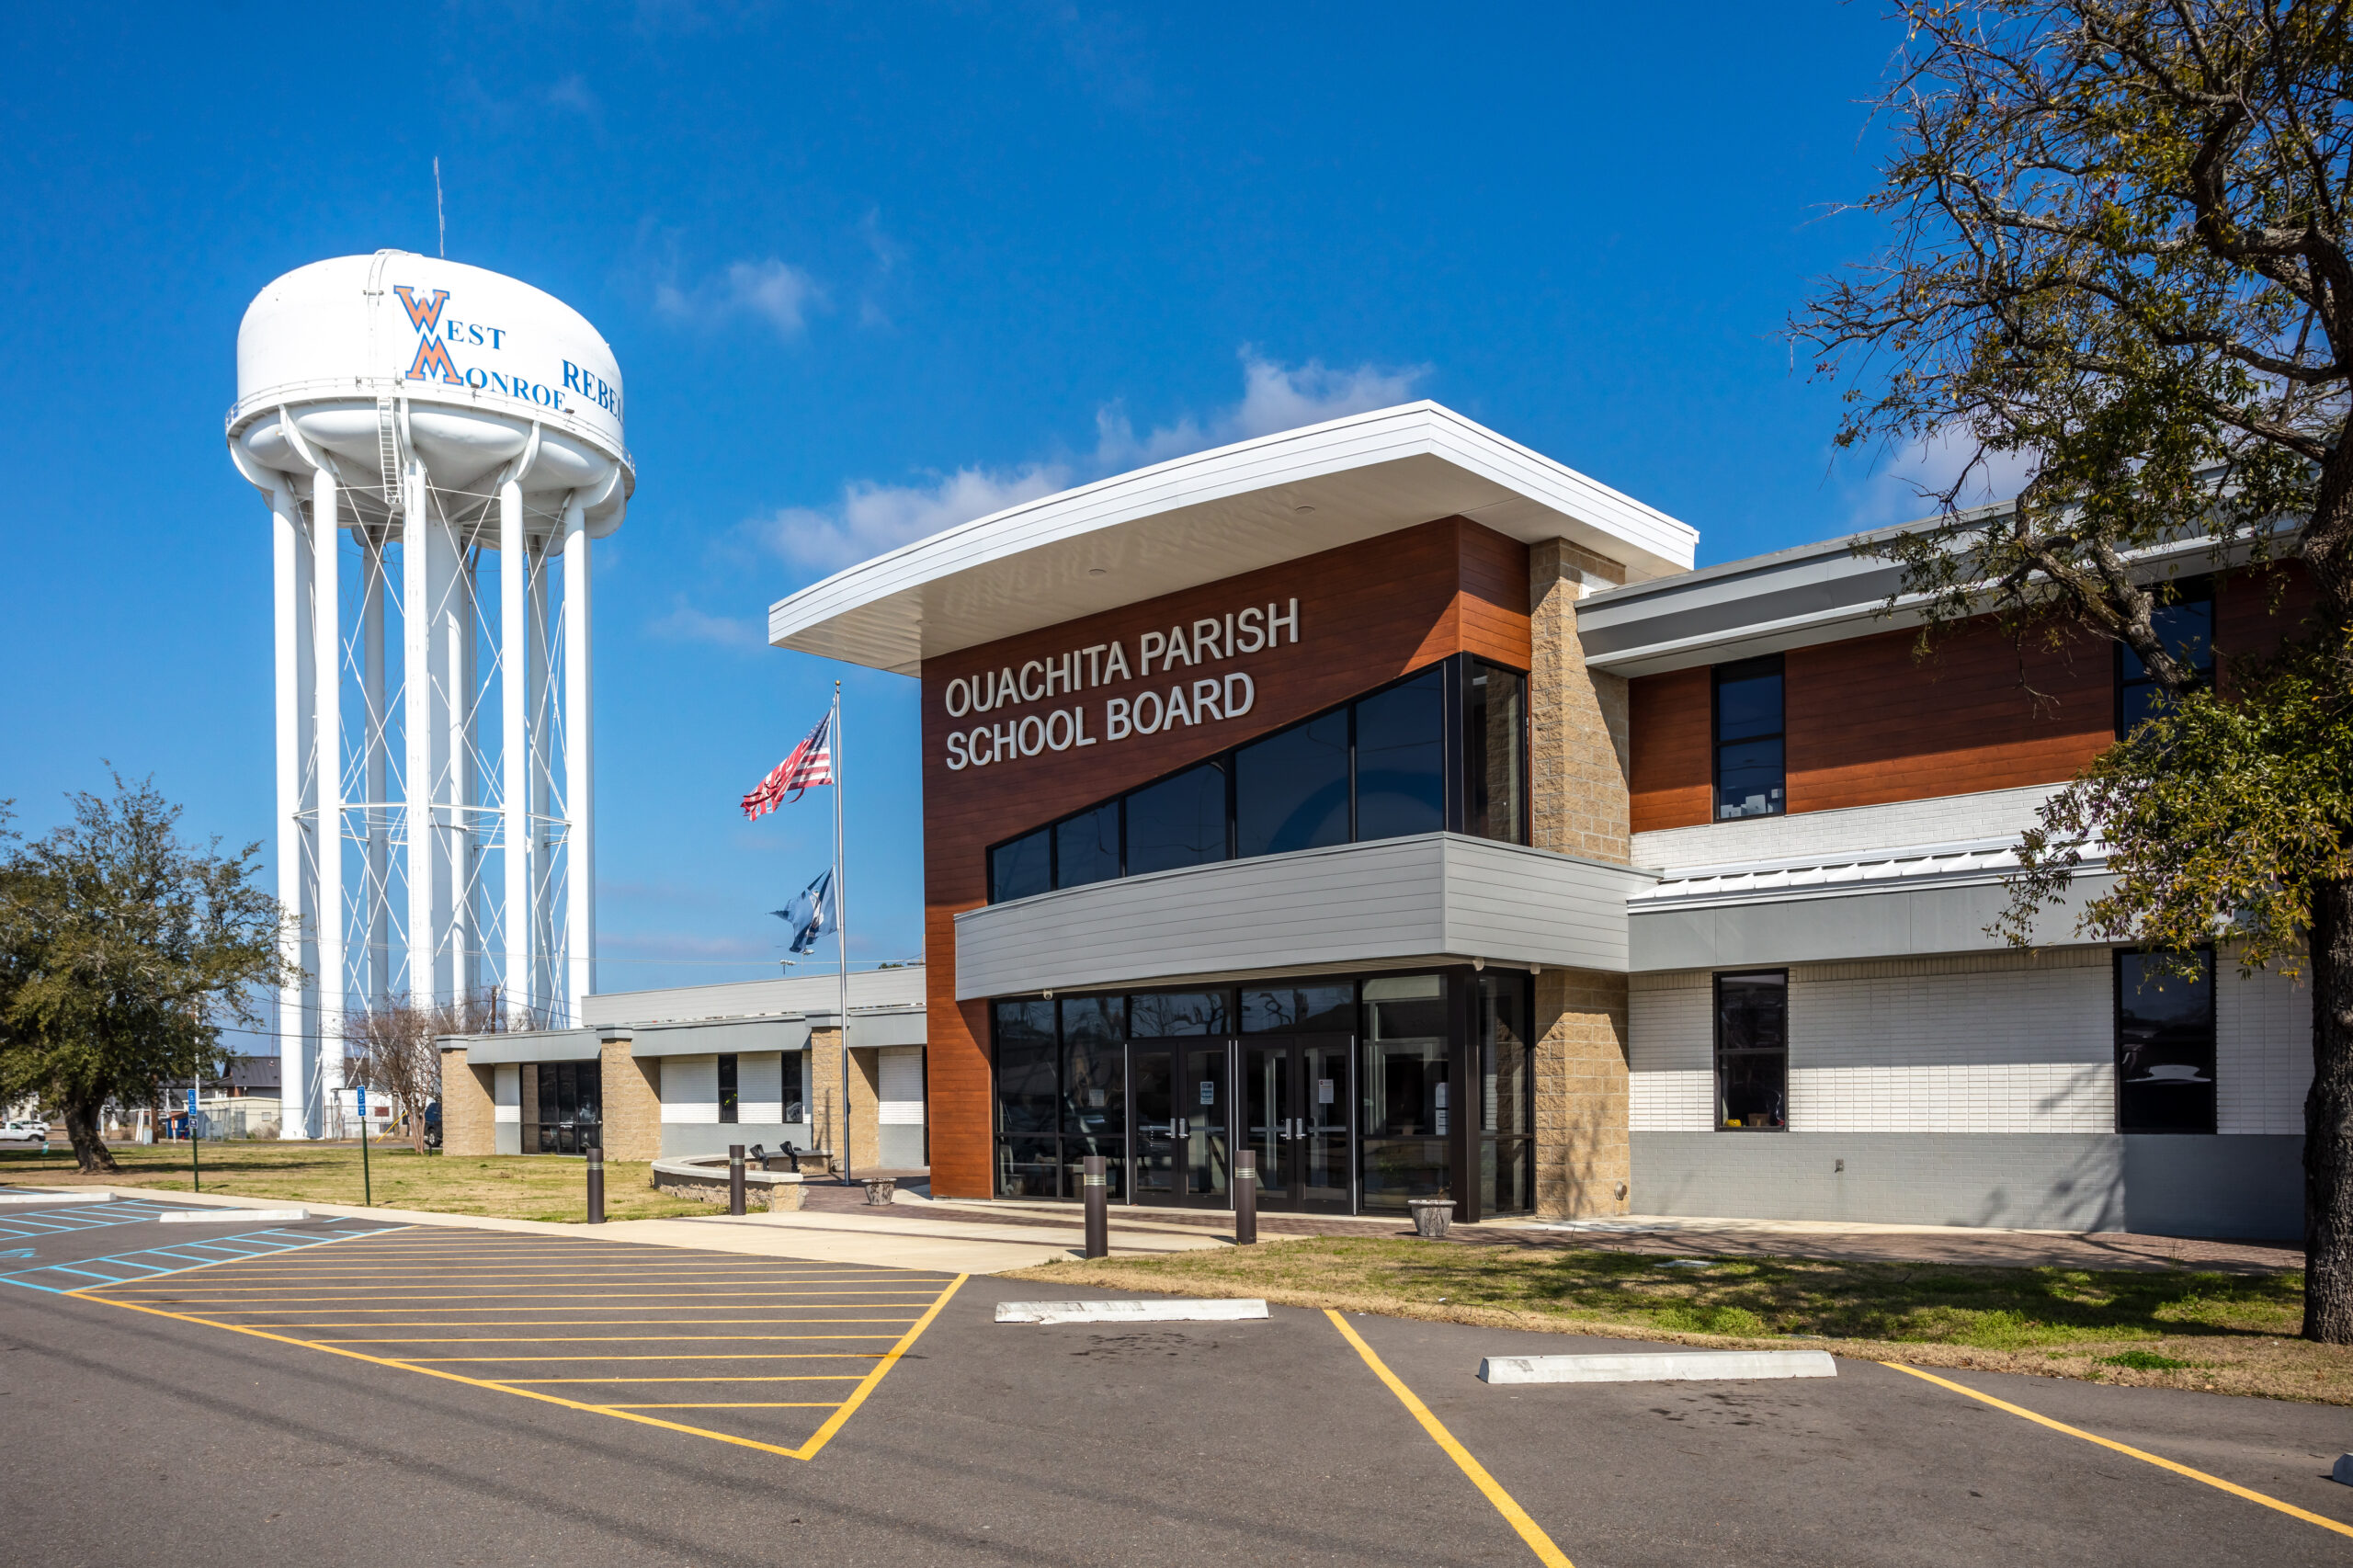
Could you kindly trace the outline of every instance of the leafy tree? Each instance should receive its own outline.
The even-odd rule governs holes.
[[[2310,969],[2315,1072],[2306,1108],[2307,1337],[2353,1343],[2353,456],[2342,441],[2353,369],[2353,270],[2345,225],[2353,193],[2353,44],[2346,0],[1907,0],[1906,41],[1877,107],[1893,137],[1881,187],[1860,209],[1892,223],[1885,253],[1829,280],[1790,324],[1824,374],[1851,378],[1841,444],[1957,442],[1966,460],[1928,527],[1864,546],[1904,564],[1899,606],[1924,617],[1924,641],[1961,618],[1993,613],[2018,637],[2056,642],[2088,632],[2129,647],[2168,697],[2167,710],[2105,754],[2047,806],[2013,886],[2012,936],[2089,859],[2103,855],[2118,882],[2087,915],[2091,934],[2176,953],[2219,937],[2238,940],[2241,963]],[[2302,640],[2268,663],[2233,662],[2223,699],[2202,691],[2190,664],[2159,632],[2177,572],[2242,562],[2296,563],[2318,598]],[[2014,506],[1965,511],[1960,503],[1996,460],[2028,475]]]
[[[0,1101],[29,1094],[63,1109],[68,1133],[83,1173],[118,1169],[100,1138],[100,1114],[108,1100],[152,1098],[167,1083],[226,1070],[219,1032],[222,1019],[260,1024],[255,995],[282,979],[278,904],[255,884],[256,845],[233,857],[185,846],[174,833],[180,812],[145,780],[128,784],[118,776],[111,800],[82,792],[72,796],[74,820],[28,844],[9,835],[13,849],[0,864]]]

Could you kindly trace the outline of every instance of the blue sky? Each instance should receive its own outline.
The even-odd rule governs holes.
[[[921,946],[914,683],[763,647],[765,606],[845,562],[1016,500],[1175,452],[1413,396],[1430,396],[1697,526],[1703,563],[1838,534],[1922,511],[1893,466],[1832,458],[1836,390],[1807,381],[1775,330],[1813,278],[1875,247],[1874,221],[1827,210],[1870,190],[1875,145],[1862,113],[1898,34],[1868,5],[1641,6],[754,5],[652,1],[631,6],[29,7],[9,29],[0,326],[0,575],[13,613],[0,663],[0,791],[37,830],[112,764],[187,803],[189,828],[242,843],[271,831],[267,512],[222,449],[239,317],[271,277],[324,256],[436,245],[432,158],[442,159],[450,256],[528,279],[583,311],[612,342],[623,371],[640,486],[626,526],[597,559],[601,982],[606,990],[772,974],[783,928],[767,916],[824,863],[829,824],[821,792],[753,826],[733,807],[847,679],[854,958],[912,957]]]

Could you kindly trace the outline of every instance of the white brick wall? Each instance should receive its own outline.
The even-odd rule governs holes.
[[[1631,844],[1633,864],[1657,869],[1730,864],[1930,844],[1964,842],[2014,835],[2035,821],[2035,812],[2056,786],[2037,786],[1884,804],[1758,818],[1634,834]]]
[[[660,1057],[661,1120],[665,1124],[717,1124],[717,1055]]]
[[[1790,967],[1790,1126],[1806,1131],[2103,1132],[2113,1131],[2113,994],[2109,949],[2079,948]],[[2309,992],[2271,973],[2241,978],[2225,954],[2217,962],[2218,1131],[2227,1133],[2299,1133],[2311,1070]],[[1636,1131],[1698,1131],[1712,1127],[1712,978],[1709,971],[1632,976],[1630,1002],[1630,1127]]]
[[[1790,1069],[1790,1126],[1807,1131],[2034,1132],[2109,1132],[2114,1129],[2114,1073],[2109,1063],[2019,1062],[1954,1063]]]
[[[2304,1131],[2303,1102],[2312,1079],[2312,994],[2307,983],[2294,983],[2266,971],[2243,979],[2226,953],[2217,957],[2217,1131],[2227,1133],[2300,1134]]]

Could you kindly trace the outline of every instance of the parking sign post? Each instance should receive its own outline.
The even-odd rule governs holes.
[[[357,1107],[358,1118],[363,1170],[363,1202],[365,1206],[372,1206],[372,1187],[368,1150],[368,1131],[365,1092],[364,1085],[356,1086]]]
[[[191,1148],[192,1173],[194,1190],[200,1193],[201,1187],[200,1159],[198,1120],[199,1109],[199,1091],[192,1086],[187,1095],[187,1102]]]

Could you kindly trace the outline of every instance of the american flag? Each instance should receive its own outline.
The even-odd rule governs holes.
[[[756,789],[743,798],[742,807],[748,820],[756,821],[789,800],[796,800],[809,787],[834,783],[830,728],[833,715],[830,710],[814,729],[772,770]]]

